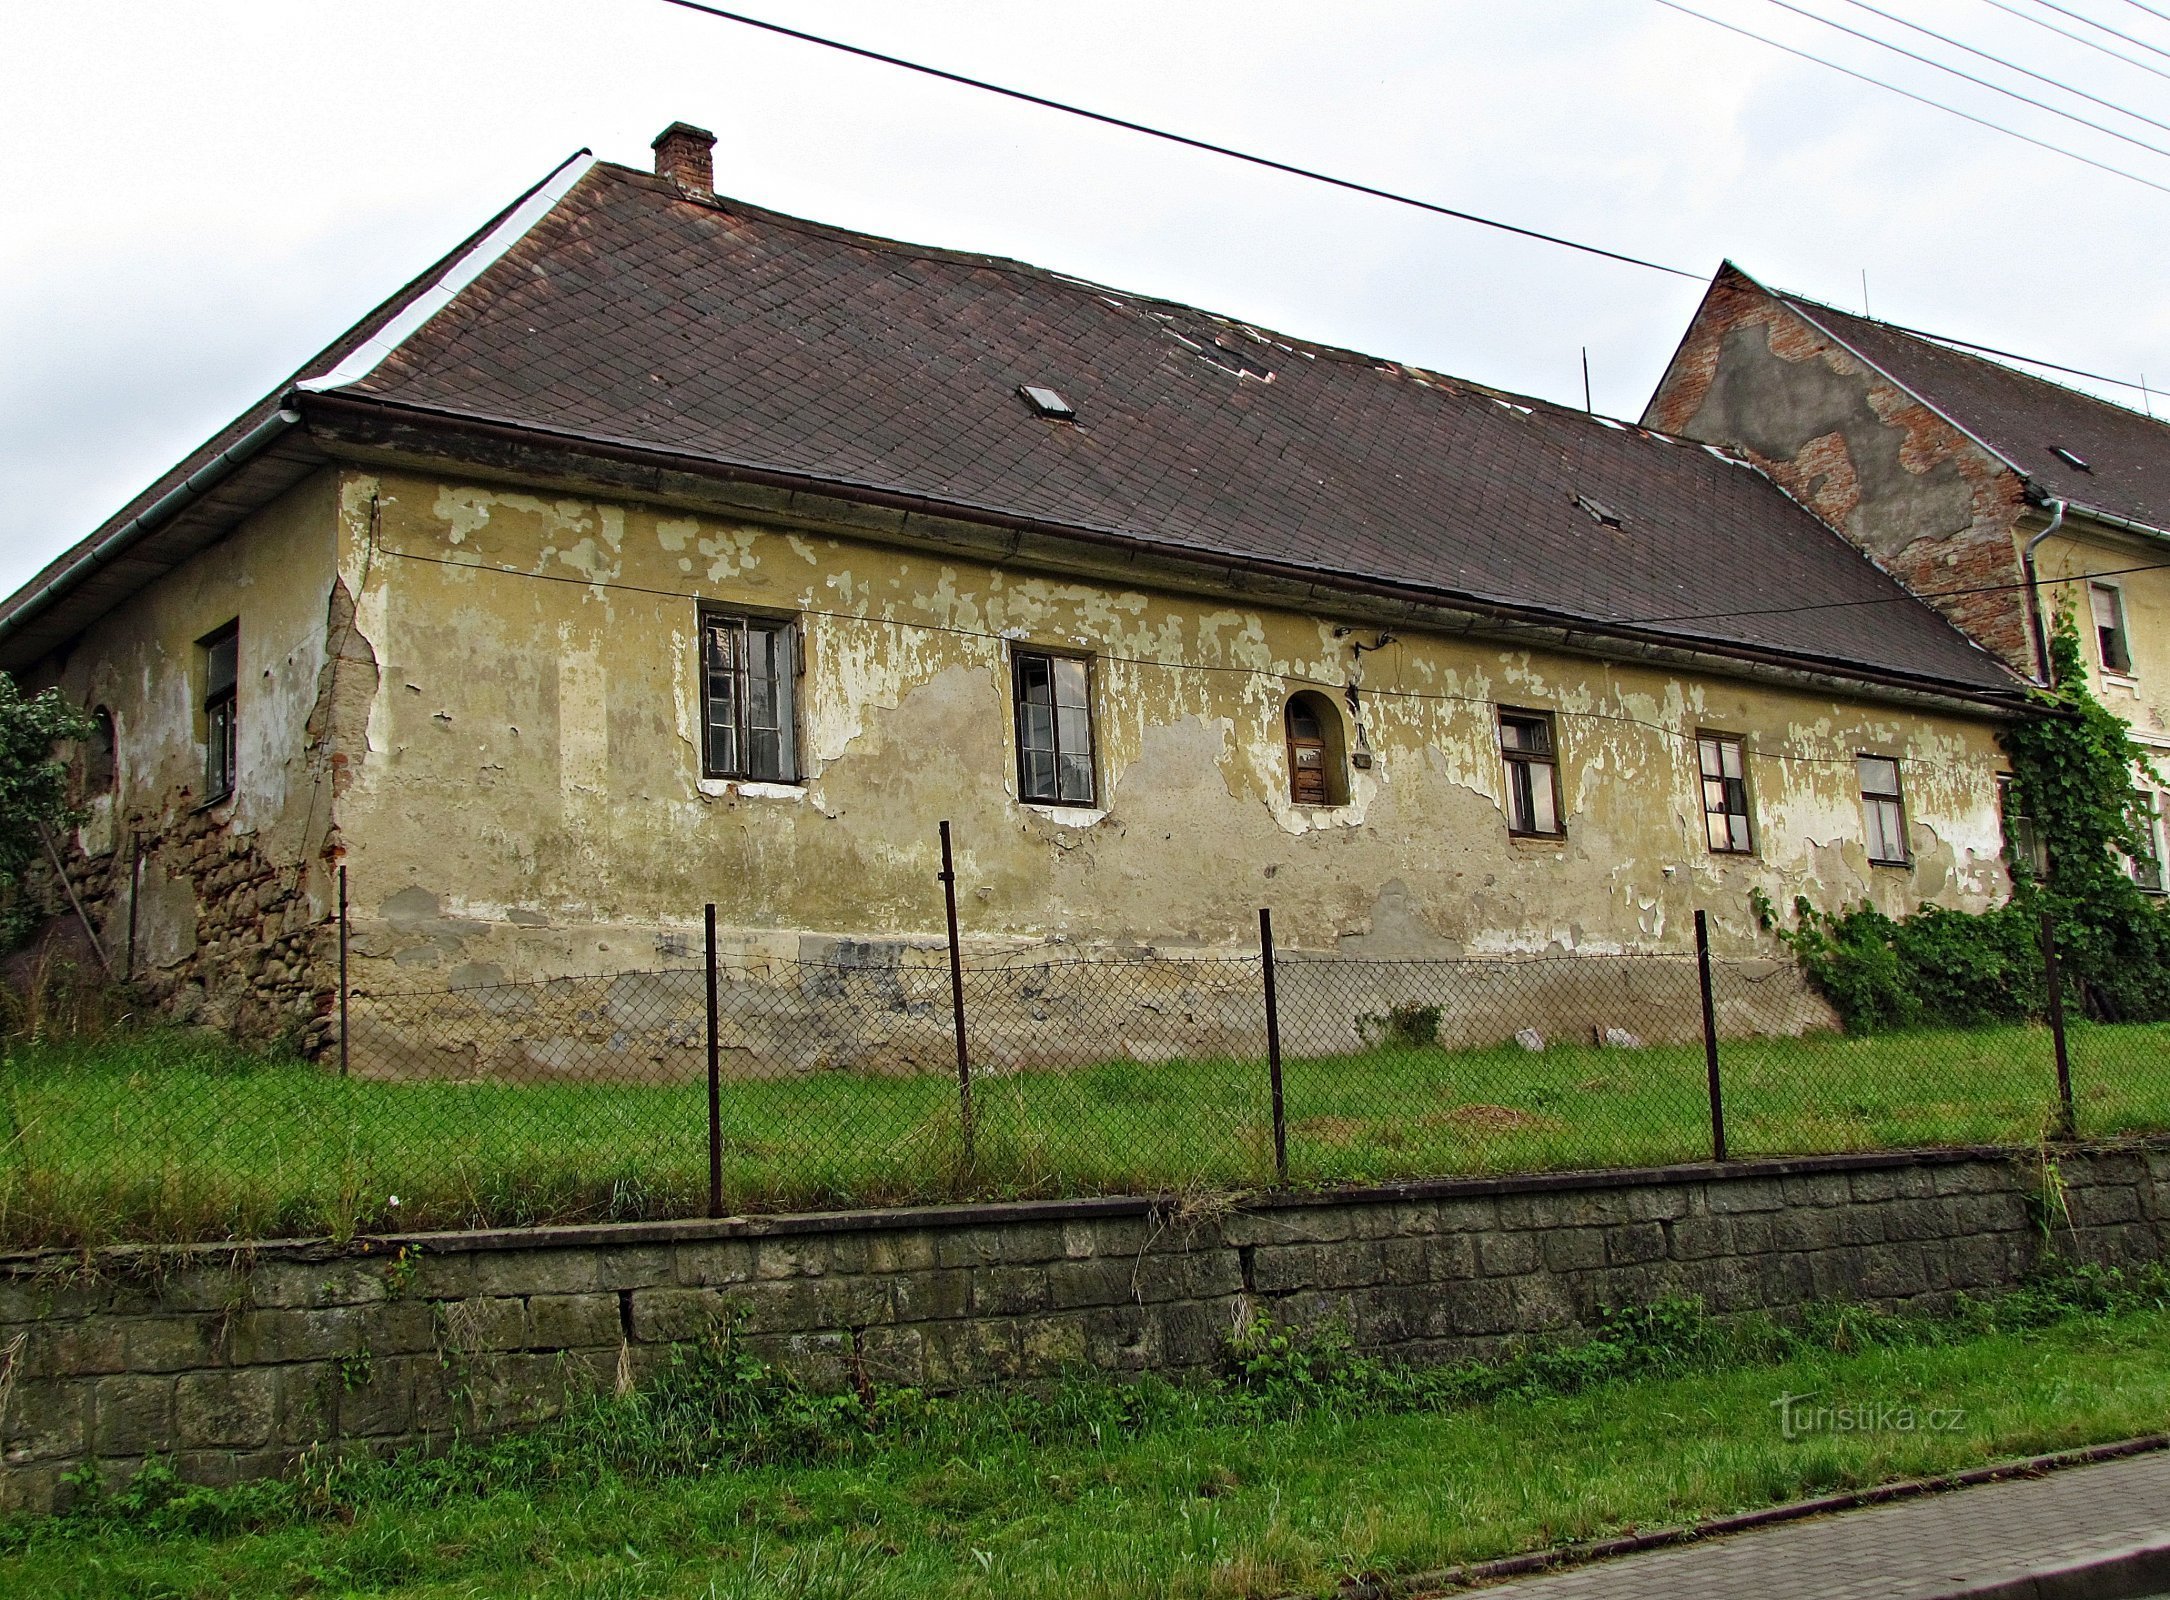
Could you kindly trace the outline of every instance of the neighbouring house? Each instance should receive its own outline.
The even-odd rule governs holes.
[[[732,952],[887,959],[941,937],[937,823],[954,825],[965,936],[981,948],[1250,949],[1262,904],[1294,946],[1385,955],[1681,951],[1703,906],[1728,949],[1754,945],[1750,890],[1842,905],[1987,907],[2008,891],[1996,797],[2000,725],[2024,710],[2024,683],[1747,463],[1713,448],[1002,259],[894,242],[773,213],[713,193],[709,136],[674,124],[650,173],[577,157],[409,285],[0,607],[0,665],[96,707],[113,745],[75,875],[107,940],[172,1011],[261,1031],[326,1011],[338,865],[349,872],[357,974],[375,985],[610,972],[689,954],[710,901]]]
[[[1728,263],[1715,278],[1643,417],[1644,425],[1738,450],[1981,644],[2036,680],[2046,671],[2046,631],[2060,608],[2077,621],[2093,692],[2132,725],[2136,741],[2170,761],[2170,424],[1900,327],[1771,290]],[[2165,800],[2147,779],[2152,853],[2128,864],[2140,886],[2162,893]]]

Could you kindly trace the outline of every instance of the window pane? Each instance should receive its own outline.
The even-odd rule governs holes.
[[[1902,816],[1897,802],[1884,799],[1871,799],[1866,802],[1868,826],[1868,845],[1871,858],[1879,862],[1900,863],[1906,859]]]
[[[1726,802],[1725,785],[1722,779],[1711,778],[1702,783],[1705,812],[1722,814],[1727,810]]]
[[[1058,798],[1055,773],[1055,758],[1051,751],[1028,749],[1022,753],[1021,768],[1021,780],[1024,798],[1037,800],[1052,800]]]
[[[2121,625],[2119,598],[2115,591],[2105,586],[2091,586],[2090,596],[2094,620],[2097,627],[2105,629],[2118,629]]]
[[[1092,772],[1089,756],[1066,754],[1059,756],[1060,789],[1059,799],[1070,802],[1089,803],[1093,798]]]
[[[785,777],[780,739],[775,729],[755,729],[750,732],[748,742],[748,758],[746,775],[751,778],[767,781],[778,781]]]
[[[229,632],[206,645],[206,703],[222,694],[232,691],[237,683],[238,653],[238,637],[236,632]]]
[[[1020,654],[1017,658],[1017,677],[1020,699],[1026,703],[1053,704],[1051,663],[1047,657]]]
[[[1861,785],[1865,795],[1896,797],[1900,793],[1897,761],[1891,759],[1864,756],[1857,759]]]
[[[1020,729],[1021,744],[1025,749],[1038,752],[1051,753],[1055,750],[1055,710],[1046,704],[1028,704],[1021,708]]]
[[[1714,850],[1723,851],[1729,848],[1730,829],[1727,818],[1721,813],[1706,813],[1706,831],[1709,847]]]
[[[1085,662],[1074,658],[1053,658],[1055,700],[1059,705],[1081,709],[1087,707],[1087,671]]]
[[[1709,738],[1698,739],[1699,769],[1704,778],[1712,778],[1722,776],[1722,768],[1717,741]]]
[[[1752,848],[1748,820],[1745,815],[1736,814],[1729,819],[1733,850],[1746,853]]]
[[[1537,755],[1551,754],[1552,749],[1551,729],[1549,723],[1541,719],[1516,717],[1502,717],[1500,725],[1502,745],[1505,749]]]
[[[1056,731],[1059,749],[1066,755],[1089,757],[1091,753],[1091,738],[1088,712],[1082,707],[1058,707],[1056,715]]]
[[[1549,763],[1530,763],[1528,767],[1532,813],[1532,832],[1551,834],[1559,830],[1553,785],[1554,771]]]
[[[1739,741],[1721,741],[1722,772],[1725,777],[1735,780],[1744,780],[1744,770],[1742,748]]]

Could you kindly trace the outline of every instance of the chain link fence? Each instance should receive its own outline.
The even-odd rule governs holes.
[[[152,1033],[98,1052],[17,1051],[0,1071],[0,1244],[25,1245],[652,1218],[763,1209],[893,1205],[967,1198],[1340,1184],[1914,1146],[1996,1144],[2170,1130],[2170,1026],[2051,1023],[1850,1037],[1792,960],[1711,959],[1697,954],[1382,960],[1274,950],[1265,918],[1253,956],[966,957],[947,944],[836,944],[823,960],[723,956],[656,970],[432,988],[343,990],[340,1048],[317,1062],[248,1057],[203,1036]]]

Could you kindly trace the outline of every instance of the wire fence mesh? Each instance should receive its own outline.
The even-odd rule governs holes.
[[[965,958],[954,989],[946,946],[838,944],[823,960],[753,957],[584,977],[349,993],[342,1051],[316,1062],[251,1058],[189,1034],[145,1035],[121,1053],[14,1052],[1,1070],[0,1243],[19,1245],[667,1217],[729,1211],[1025,1196],[1379,1182],[1461,1174],[1645,1165],[1713,1158],[1743,1156],[2036,1140],[2170,1130],[2170,1026],[2075,1022],[2065,1033],[2072,1087],[2069,1110],[2059,1092],[2056,1030],[2042,1024],[1850,1037],[1792,960],[1711,960],[1685,954],[1384,960],[1317,955]]]

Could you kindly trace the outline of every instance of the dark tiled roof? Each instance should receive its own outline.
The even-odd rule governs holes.
[[[1789,304],[1986,445],[2050,495],[2157,528],[2170,528],[2170,426],[2143,414],[1915,334],[1821,304],[1784,296]],[[2060,445],[2088,464],[2083,470],[2053,453]]]
[[[696,200],[648,173],[597,165],[510,249],[365,379],[336,392],[855,489],[1158,544],[1175,554],[1228,557],[1457,602],[1977,692],[2012,692],[2017,680],[1756,472],[1693,444],[999,259],[894,243],[722,201]],[[1076,426],[1040,417],[1016,392],[1023,383],[1055,388],[1077,408]]]

